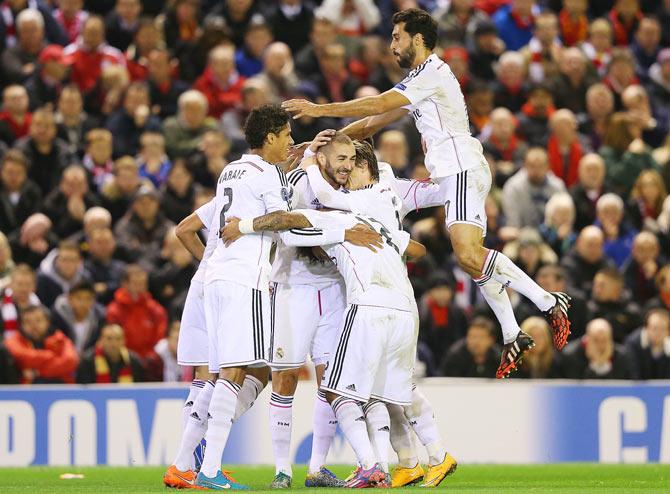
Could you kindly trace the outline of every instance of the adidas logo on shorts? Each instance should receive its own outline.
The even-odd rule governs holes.
[[[354,384],[351,384],[347,386],[346,389],[352,391],[356,392],[356,388]]]

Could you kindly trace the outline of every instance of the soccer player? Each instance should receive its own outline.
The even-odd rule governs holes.
[[[394,14],[391,49],[401,67],[411,69],[405,79],[390,90],[379,95],[361,98],[347,102],[318,105],[305,100],[288,100],[282,105],[297,118],[301,116],[365,117],[345,127],[342,131],[356,138],[365,138],[410,112],[421,135],[426,156],[425,164],[433,180],[441,184],[445,193],[445,216],[457,262],[474,279],[499,320],[503,331],[504,347],[496,377],[503,378],[513,371],[523,356],[534,344],[532,338],[520,330],[505,288],[510,287],[531,299],[545,315],[552,329],[554,344],[559,350],[566,344],[570,325],[567,314],[570,299],[565,293],[547,293],[502,253],[484,248],[482,240],[486,230],[485,200],[491,187],[491,172],[483,155],[481,143],[470,135],[467,109],[459,84],[448,65],[432,53],[437,41],[437,24],[427,12],[413,8]]]

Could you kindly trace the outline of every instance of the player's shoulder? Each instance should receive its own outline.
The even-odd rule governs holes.
[[[296,169],[289,171],[286,175],[287,180],[290,185],[295,186],[307,179],[307,175],[306,171],[300,168],[296,168]]]
[[[409,72],[403,81],[404,84],[420,77],[424,77],[438,70],[445,63],[434,54],[430,56],[423,62]]]

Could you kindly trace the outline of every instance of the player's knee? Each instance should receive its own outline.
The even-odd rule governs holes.
[[[461,244],[458,247],[454,246],[455,256],[460,267],[469,274],[475,277],[481,275],[481,267],[485,258],[486,250],[480,245],[476,244],[472,245]]]
[[[253,376],[255,378],[262,384],[263,388],[266,386],[269,380],[269,375],[270,371],[268,367],[259,367],[257,368],[251,368],[247,369],[247,375]]]
[[[216,380],[216,374],[209,373],[209,367],[205,365],[206,366],[199,366],[195,368],[194,377],[203,381],[210,380]]]
[[[328,390],[325,394],[327,402],[331,404],[340,396],[336,394],[329,391]]]
[[[299,369],[287,369],[273,372],[273,376],[272,387],[274,392],[284,396],[294,396],[297,386],[299,375]]]
[[[219,378],[238,384],[240,386],[242,386],[244,379],[246,375],[246,368],[222,368],[219,373]]]

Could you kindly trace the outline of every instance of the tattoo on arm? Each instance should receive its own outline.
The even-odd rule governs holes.
[[[297,213],[292,213],[284,211],[275,211],[262,216],[258,217],[253,220],[253,225],[254,231],[282,231],[294,228],[307,228],[312,226],[308,219],[304,215]]]

